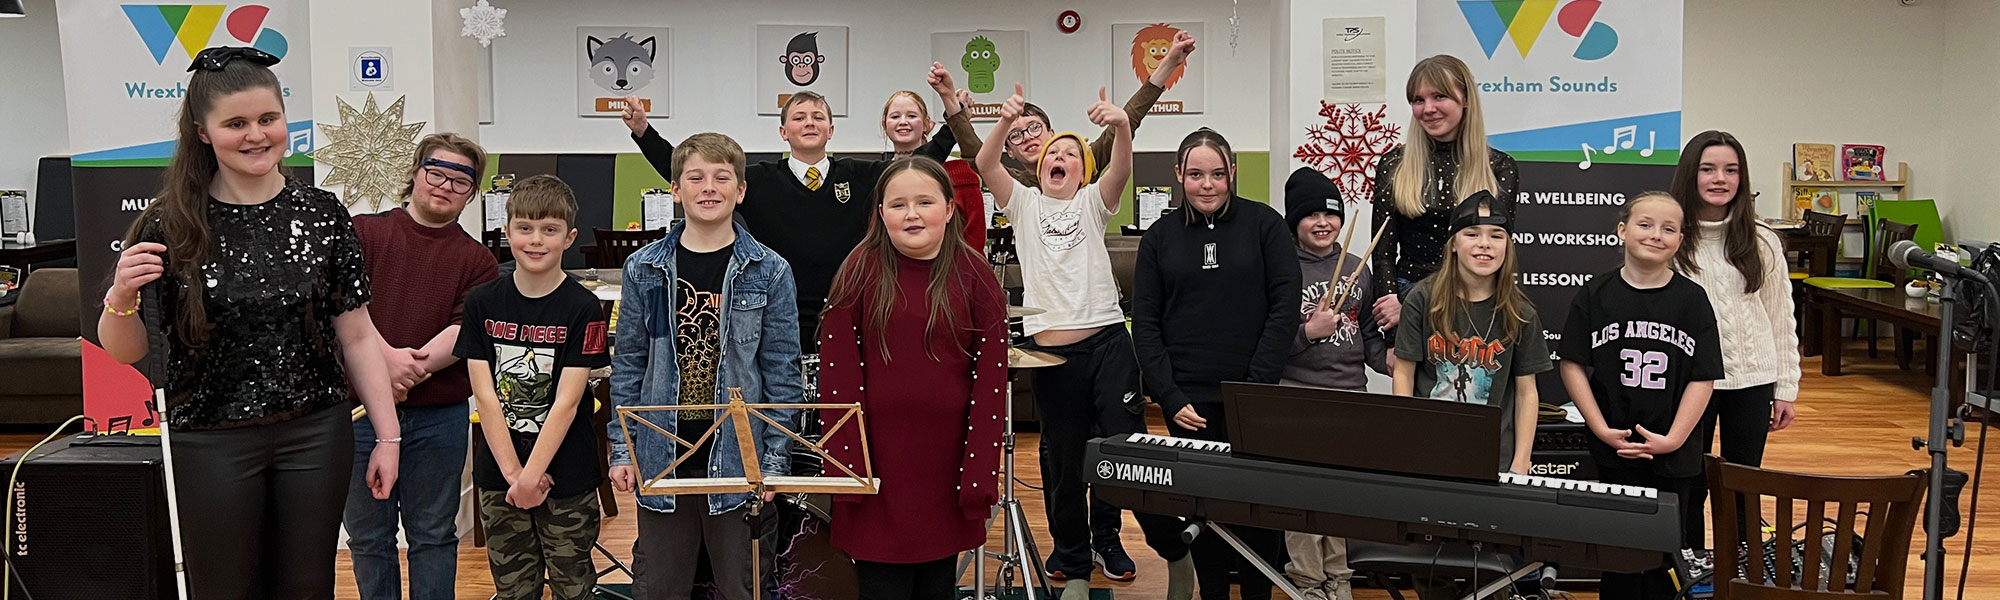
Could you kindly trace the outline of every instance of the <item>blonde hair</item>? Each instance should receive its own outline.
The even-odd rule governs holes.
[[[1406,97],[1415,98],[1419,88],[1426,85],[1459,101],[1464,113],[1458,127],[1456,157],[1459,166],[1452,187],[1460,199],[1480,190],[1498,194],[1498,181],[1490,166],[1490,157],[1476,85],[1468,66],[1454,56],[1441,54],[1421,60],[1413,69],[1406,84]],[[1393,202],[1397,210],[1408,217],[1417,217],[1429,210],[1423,193],[1433,185],[1428,180],[1431,171],[1430,156],[1434,142],[1413,113],[1401,160],[1393,176]]]
[[[1462,297],[1464,284],[1459,277],[1460,259],[1455,249],[1458,236],[1455,231],[1447,240],[1447,245],[1440,268],[1430,278],[1432,285],[1428,316],[1434,331],[1450,338],[1464,336],[1456,330],[1456,315],[1463,314],[1470,315],[1469,301]],[[1511,343],[1518,338],[1527,322],[1526,308],[1533,305],[1514,280],[1517,267],[1517,255],[1511,233],[1505,242],[1506,248],[1500,268],[1495,273],[1493,295],[1496,320],[1504,321],[1502,343]]]
[[[886,121],[894,101],[898,98],[909,98],[916,106],[921,119],[927,129],[935,124],[928,110],[927,103],[914,91],[902,90],[893,93],[885,103],[882,112],[882,129],[886,137],[888,133]]]
[[[401,198],[407,201],[413,195],[417,172],[423,168],[423,161],[429,159],[431,154],[438,150],[449,151],[466,157],[473,162],[469,166],[481,176],[474,176],[472,193],[477,193],[480,184],[479,179],[484,174],[487,161],[487,155],[483,148],[476,143],[455,133],[443,132],[428,135],[420,141],[412,159],[411,176],[401,193]]]
[[[713,132],[706,132],[693,135],[674,148],[670,163],[670,179],[676,183],[685,169],[688,159],[693,156],[699,156],[709,161],[730,164],[739,183],[745,177],[747,158],[745,153],[737,142],[725,134]]]

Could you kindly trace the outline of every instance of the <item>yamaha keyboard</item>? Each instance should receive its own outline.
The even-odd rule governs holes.
[[[1489,482],[1471,482],[1250,459],[1230,454],[1230,444],[1141,434],[1094,439],[1086,450],[1093,496],[1118,507],[1141,512],[1211,520],[1220,523],[1335,536],[1389,543],[1452,541],[1482,544],[1485,548],[1530,560],[1606,571],[1637,572],[1664,566],[1667,555],[1681,547],[1677,500],[1654,489],[1506,473]]]

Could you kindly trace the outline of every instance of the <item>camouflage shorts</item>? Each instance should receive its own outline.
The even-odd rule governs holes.
[[[490,566],[498,597],[505,600],[539,599],[545,580],[555,600],[579,600],[591,598],[597,575],[592,558],[592,548],[598,538],[601,516],[596,490],[568,498],[549,498],[540,506],[525,510],[506,504],[505,493],[481,489],[479,493],[479,509],[486,536]]]

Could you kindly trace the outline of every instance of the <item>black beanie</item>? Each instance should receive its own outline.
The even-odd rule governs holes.
[[[1323,174],[1309,167],[1302,167],[1292,173],[1285,185],[1285,208],[1284,215],[1291,233],[1296,237],[1299,224],[1314,212],[1321,211],[1330,212],[1344,220],[1344,202],[1339,188]]]

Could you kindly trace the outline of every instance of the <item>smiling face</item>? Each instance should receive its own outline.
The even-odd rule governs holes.
[[[1052,135],[1044,118],[1036,115],[1025,114],[1014,122],[1005,141],[1005,149],[1015,161],[1025,165],[1035,161]]]
[[[421,166],[412,175],[412,184],[409,208],[419,220],[428,223],[447,223],[456,220],[472,197],[475,186],[473,179],[458,171],[438,166]],[[432,150],[427,158],[464,165],[473,165],[474,160],[458,153],[443,149]]]
[[[1683,214],[1679,203],[1668,195],[1643,196],[1629,207],[1630,214],[1617,228],[1618,235],[1625,245],[1625,256],[1628,263],[1650,268],[1665,268],[1679,250],[1683,239]]]
[[[1228,201],[1232,194],[1230,184],[1234,166],[1226,164],[1220,154],[1212,147],[1201,145],[1189,149],[1186,154],[1185,164],[1178,165],[1177,173],[1184,196],[1190,205],[1204,214],[1213,214]]]
[[[784,121],[781,127],[781,136],[790,146],[794,153],[802,152],[818,153],[823,152],[833,131],[829,108],[825,104],[814,101],[802,101],[793,104],[785,110]]]
[[[1331,212],[1320,210],[1312,213],[1300,221],[1295,236],[1299,247],[1315,255],[1324,256],[1330,254],[1336,242],[1336,236],[1344,224],[1341,217]]]
[[[682,205],[687,219],[693,223],[707,225],[728,222],[732,217],[735,206],[740,203],[746,187],[746,183],[737,177],[734,165],[726,161],[712,161],[698,153],[692,153],[687,156],[681,172],[674,185],[674,200]]]
[[[927,260],[935,258],[940,252],[948,225],[955,209],[935,179],[916,169],[904,170],[890,178],[882,191],[883,201],[880,207],[880,217],[892,243],[901,254],[914,258]]]
[[[1427,83],[1420,83],[1415,92],[1409,99],[1412,112],[1417,122],[1429,137],[1439,141],[1452,141],[1457,139],[1459,126],[1464,118],[1464,108],[1461,101]]]
[[[1709,145],[1702,150],[1695,183],[1700,197],[1704,204],[1720,209],[1725,208],[1736,199],[1740,183],[1740,174],[1741,160],[1733,148],[1725,144]]]
[[[1041,159],[1039,174],[1042,191],[1051,198],[1066,199],[1072,197],[1085,183],[1083,152],[1081,144],[1074,137],[1065,137],[1052,142]]]
[[[261,177],[270,173],[281,163],[288,139],[283,105],[276,91],[268,88],[253,87],[216,98],[199,125],[199,138],[212,146],[221,168],[248,177]]]
[[[519,270],[531,273],[541,273],[560,268],[562,255],[574,241],[578,232],[562,219],[553,217],[533,219],[515,217],[509,220],[507,234],[510,250]]]
[[[921,106],[906,94],[899,93],[888,103],[882,125],[884,133],[896,148],[900,151],[912,149],[923,144],[926,135],[934,125]]]
[[[1481,278],[1491,277],[1500,270],[1506,256],[1510,237],[1506,229],[1496,225],[1477,225],[1459,230],[1452,236],[1452,251],[1458,255],[1458,263],[1466,274]],[[1482,215],[1487,213],[1482,208]]]

